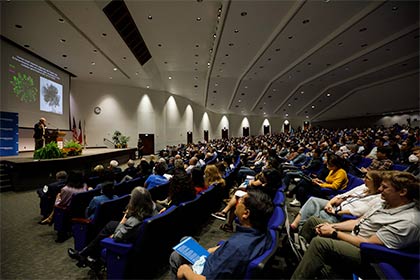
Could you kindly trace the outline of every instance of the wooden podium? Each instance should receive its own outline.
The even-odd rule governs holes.
[[[59,148],[62,149],[63,147],[64,135],[65,137],[66,133],[61,131],[57,129],[47,129],[46,131],[45,140],[45,144],[47,144],[51,142],[56,142]]]

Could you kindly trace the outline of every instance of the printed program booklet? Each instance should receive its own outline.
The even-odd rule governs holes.
[[[209,253],[209,252],[191,237],[188,237],[180,243],[174,247],[173,248],[175,251],[186,259],[192,264],[193,264],[202,256],[208,257]]]

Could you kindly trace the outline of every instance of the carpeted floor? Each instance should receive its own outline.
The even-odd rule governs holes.
[[[0,193],[1,221],[1,249],[0,253],[1,267],[0,279],[92,279],[92,275],[89,268],[79,268],[75,265],[75,261],[69,258],[67,254],[67,249],[73,246],[73,237],[62,243],[55,243],[56,234],[52,226],[37,224],[41,217],[39,214],[39,199],[35,191],[18,192],[8,192]],[[214,246],[221,240],[227,239],[231,234],[224,232],[218,228],[223,222],[216,219],[210,219],[208,224],[203,229],[200,236],[198,238],[200,243],[206,248]],[[162,274],[159,279],[169,279],[168,271],[164,269]],[[293,215],[297,209],[295,208],[288,213]]]

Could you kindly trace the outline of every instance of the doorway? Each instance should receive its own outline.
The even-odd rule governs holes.
[[[143,154],[146,155],[154,154],[155,151],[154,146],[155,146],[154,139],[154,134],[139,134],[139,137],[142,141],[144,146],[143,150]]]
[[[228,139],[228,129],[227,128],[223,128],[222,131],[222,139]]]
[[[193,141],[193,134],[190,130],[188,133],[187,131],[187,144],[191,144]]]
[[[263,130],[264,135],[266,135],[270,134],[270,126],[268,125],[264,125]]]
[[[249,127],[243,127],[243,137],[248,137],[249,135]]]
[[[207,142],[209,141],[209,134],[208,130],[204,130],[204,141]]]

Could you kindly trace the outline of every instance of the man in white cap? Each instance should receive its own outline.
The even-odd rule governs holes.
[[[35,140],[35,151],[43,147],[45,143],[45,139],[46,123],[46,119],[43,117],[41,117],[39,121],[34,126],[34,133],[33,137]]]

